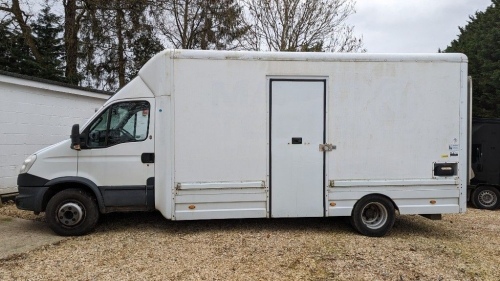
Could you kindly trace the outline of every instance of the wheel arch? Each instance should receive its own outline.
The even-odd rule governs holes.
[[[399,208],[397,204],[395,203],[393,199],[386,195],[381,193],[370,193],[366,194],[357,200],[355,204],[354,204],[351,212],[351,216],[352,216],[355,208],[359,203],[360,201],[369,196],[378,196],[383,197],[390,201],[394,207],[394,208],[399,214]]]
[[[68,177],[62,177],[51,180],[44,185],[49,188],[43,197],[42,204],[42,211],[46,211],[45,210],[49,201],[54,195],[63,190],[71,188],[80,188],[96,198],[99,210],[101,213],[105,213],[105,207],[103,197],[97,185],[93,182],[85,178],[79,177],[75,177],[72,176]]]
[[[472,192],[473,191],[478,188],[481,187],[485,186],[490,187],[492,187],[496,189],[500,192],[500,185],[493,184],[487,183],[481,183],[476,185],[472,188]]]

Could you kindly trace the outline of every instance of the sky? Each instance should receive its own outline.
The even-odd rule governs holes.
[[[457,39],[459,32],[458,26],[464,27],[469,20],[469,15],[473,15],[478,11],[483,11],[491,4],[491,0],[356,0],[356,14],[350,16],[347,23],[354,26],[354,34],[358,37],[362,36],[367,52],[380,53],[423,53],[427,52],[434,53],[439,49],[444,49],[450,44],[452,40]]]

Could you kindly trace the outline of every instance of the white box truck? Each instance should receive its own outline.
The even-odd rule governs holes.
[[[176,220],[350,216],[354,229],[367,236],[383,236],[392,228],[396,214],[418,214],[438,219],[445,213],[462,213],[466,211],[468,125],[470,118],[466,56],[462,54],[376,54],[286,53],[221,51],[166,50],[154,56],[140,71],[139,75],[109,99],[82,128],[75,124],[70,139],[41,150],[28,157],[22,166],[18,179],[19,195],[16,199],[17,208],[45,213],[48,224],[59,235],[81,235],[93,230],[100,214],[119,211],[159,210],[166,219]]]

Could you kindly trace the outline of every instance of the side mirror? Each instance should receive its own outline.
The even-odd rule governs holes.
[[[81,150],[80,143],[80,135],[79,124],[74,124],[72,127],[70,138],[71,138],[71,149],[78,150],[78,151]]]

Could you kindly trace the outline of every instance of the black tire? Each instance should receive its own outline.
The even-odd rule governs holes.
[[[355,229],[361,234],[372,237],[381,237],[387,234],[393,226],[395,221],[395,208],[391,201],[385,197],[378,195],[368,195],[360,199],[355,205],[350,220],[353,227]]]
[[[99,212],[95,198],[80,189],[66,189],[53,196],[48,202],[46,210],[46,219],[51,229],[60,236],[77,236],[87,234],[93,230],[99,218]]]
[[[500,205],[500,193],[498,189],[494,187],[490,186],[478,186],[474,191],[472,195],[472,202],[475,207],[479,209],[496,210]]]

